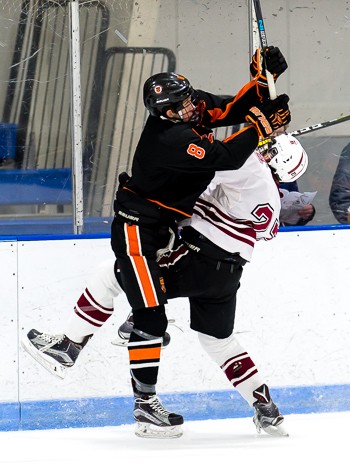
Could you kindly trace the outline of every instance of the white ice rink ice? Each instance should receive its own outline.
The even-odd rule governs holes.
[[[7,432],[0,432],[0,474],[26,473],[65,474],[153,473],[176,474],[184,473],[203,474],[263,474],[330,474],[346,473],[350,471],[349,440],[350,411],[319,414],[287,415],[285,421],[290,437],[278,438],[257,434],[251,418],[228,419],[185,422],[184,434],[181,438],[170,440],[154,440],[137,438],[134,434],[134,425],[127,425],[115,427]]]

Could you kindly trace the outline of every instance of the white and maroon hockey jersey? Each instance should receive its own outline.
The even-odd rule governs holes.
[[[215,176],[206,190],[197,201],[194,210],[193,217],[182,225],[190,225],[218,246],[232,253],[239,252],[244,259],[250,261],[256,240],[270,240],[276,236],[279,226],[279,218],[281,203],[279,191],[270,169],[261,155],[256,150],[247,160],[241,168],[237,170],[216,172]]]

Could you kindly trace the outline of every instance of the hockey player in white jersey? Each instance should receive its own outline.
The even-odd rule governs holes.
[[[254,410],[254,422],[258,431],[263,430],[272,435],[288,435],[283,424],[284,419],[271,397],[267,385],[261,377],[255,364],[233,333],[237,293],[244,265],[251,260],[255,243],[259,240],[269,240],[275,237],[278,231],[281,202],[277,183],[294,181],[305,172],[307,165],[307,154],[296,138],[289,134],[284,134],[266,143],[263,148],[253,153],[239,170],[217,172],[212,182],[198,200],[192,218],[181,223],[180,229],[181,239],[176,241],[172,251],[165,250],[158,258],[164,270],[164,282],[170,298],[188,297],[190,305],[190,327],[197,332],[202,347],[219,366],[230,382]],[[23,348],[49,371],[63,378],[67,369],[75,364],[80,352],[92,336],[112,315],[114,298],[123,292],[118,282],[117,262],[113,259],[103,265],[77,301],[73,315],[67,323],[67,330],[64,335],[54,336],[31,329],[22,342]],[[182,434],[183,419],[181,415],[167,412],[163,407],[158,396],[154,393],[147,397],[135,397],[134,417],[137,422],[136,434],[143,437],[176,437]],[[125,338],[134,329],[128,320],[125,325],[130,329],[123,333]],[[129,345],[130,360],[133,361],[133,347]],[[137,358],[133,370],[137,371]]]

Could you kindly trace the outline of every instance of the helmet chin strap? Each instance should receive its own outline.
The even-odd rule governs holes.
[[[172,118],[167,115],[165,111],[165,114],[163,115],[162,113],[160,116],[161,119],[164,120],[170,121],[176,123],[182,122],[182,119]],[[172,109],[168,109],[168,110],[172,110],[172,112],[174,113],[178,113],[174,111]]]
[[[161,115],[160,117],[163,121],[164,120],[170,121],[174,123],[179,123],[183,121],[183,120],[176,119],[172,118],[170,118],[166,116]]]

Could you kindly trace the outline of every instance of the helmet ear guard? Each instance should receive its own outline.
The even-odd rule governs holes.
[[[298,140],[293,135],[285,133],[270,140],[267,144],[267,154],[269,158],[267,161],[274,174],[279,182],[291,182],[295,181],[303,175],[307,168],[308,164],[308,155]]]

